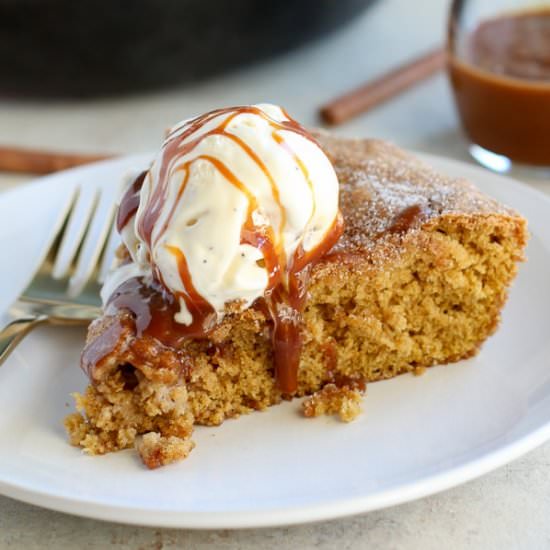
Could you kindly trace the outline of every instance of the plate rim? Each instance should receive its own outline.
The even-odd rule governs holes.
[[[200,529],[233,529],[271,527],[310,523],[351,516],[402,504],[447,490],[477,478],[516,459],[546,442],[550,437],[550,417],[546,423],[520,437],[486,452],[474,459],[464,459],[459,464],[436,473],[429,473],[407,483],[365,495],[329,499],[317,504],[304,504],[259,510],[235,511],[191,512],[172,510],[162,510],[124,504],[108,504],[95,502],[91,499],[55,494],[42,490],[37,490],[20,483],[12,483],[0,478],[0,494],[34,505],[69,514],[98,520],[153,527]],[[510,177],[488,171],[476,165],[444,156],[412,151],[414,155],[439,170],[443,169],[442,164],[448,166],[453,165],[457,172],[464,171],[467,178],[475,180],[475,174],[501,180],[506,185],[550,206],[550,197],[539,190]],[[104,167],[146,162],[152,158],[152,154],[136,154],[100,161],[31,180],[27,183],[1,193],[16,193],[26,187],[52,185],[59,177],[76,176],[91,169]]]
[[[0,480],[0,494],[30,504],[75,516],[110,522],[161,528],[180,528],[201,530],[218,529],[238,529],[280,527],[320,522],[348,517],[407,503],[428,496],[435,495],[478,478],[514,460],[535,449],[550,439],[550,419],[546,424],[509,444],[487,453],[475,460],[468,461],[437,474],[424,476],[413,482],[366,496],[342,497],[317,505],[304,505],[255,511],[221,512],[200,512],[170,511],[114,504],[97,504],[90,500],[53,495],[44,491],[32,490]]]

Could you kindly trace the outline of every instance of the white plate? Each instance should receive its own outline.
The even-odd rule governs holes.
[[[505,310],[502,325],[475,359],[430,370],[422,377],[404,376],[369,386],[364,414],[348,426],[326,417],[308,421],[298,416],[299,402],[288,403],[211,428],[198,428],[195,435],[197,446],[188,460],[154,471],[146,471],[131,450],[100,457],[88,457],[68,445],[61,422],[71,408],[69,392],[84,389],[87,380],[77,367],[84,334],[82,330],[45,328],[29,336],[0,371],[0,493],[49,508],[90,517],[147,525],[204,528],[258,527],[328,519],[397,504],[455,486],[514,459],[550,438],[550,291],[550,200],[530,188],[471,166],[444,159],[426,157],[438,170],[471,178],[486,192],[521,211],[530,221],[529,262],[522,267]],[[55,175],[0,196],[0,247],[4,259],[0,303],[4,308],[22,288],[45,242],[44,238],[72,184],[85,181],[112,184],[130,166],[146,162],[142,156],[99,164]]]

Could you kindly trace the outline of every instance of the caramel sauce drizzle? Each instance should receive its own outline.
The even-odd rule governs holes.
[[[147,172],[142,171],[125,193],[122,199],[117,213],[116,224],[118,232],[121,233],[124,228],[137,212],[139,206],[141,189],[143,185]]]
[[[167,245],[166,248],[175,258],[177,263],[179,275],[186,292],[181,292],[175,293],[176,297],[184,300],[188,310],[192,317],[192,321],[190,325],[185,325],[177,332],[187,336],[194,335],[194,337],[203,336],[213,324],[216,316],[215,312],[210,303],[204,299],[200,293],[195,289],[185,256],[179,248]],[[161,278],[162,285],[166,287]]]
[[[314,195],[313,186],[309,173],[305,165],[298,155],[294,151],[285,141],[283,137],[279,135],[276,131],[273,131],[272,134],[273,139],[286,151],[289,153],[298,166],[309,188],[312,195]],[[311,215],[309,221],[313,218],[316,210],[316,204],[313,200],[313,206]]]
[[[343,220],[340,213],[319,246],[307,252],[300,246],[296,252],[288,276],[288,285],[279,284],[268,288],[264,298],[267,307],[274,324],[272,335],[273,349],[273,361],[276,379],[283,394],[292,395],[298,387],[298,374],[302,343],[302,314],[305,303],[310,275],[313,267],[334,245],[341,235],[343,230]]]
[[[385,234],[390,233],[404,233],[410,229],[414,224],[418,223],[429,214],[428,207],[418,204],[414,204],[405,208],[395,216],[388,227],[384,232]]]
[[[248,203],[247,216],[241,231],[241,244],[249,244],[261,251],[268,276],[268,285],[264,297],[254,305],[260,308],[273,320],[272,340],[275,375],[282,393],[288,396],[296,391],[298,382],[298,369],[302,344],[301,332],[302,316],[311,269],[334,245],[344,230],[340,213],[319,246],[307,252],[300,245],[286,266],[283,232],[286,222],[286,212],[281,202],[278,187],[264,162],[243,140],[227,131],[227,127],[237,115],[250,113],[261,117],[270,124],[274,141],[290,154],[300,169],[313,197],[313,185],[304,163],[278,132],[292,131],[319,145],[306,130],[283,111],[288,120],[279,122],[273,119],[256,106],[220,109],[198,117],[187,123],[187,128],[182,132],[177,128],[167,137],[160,162],[157,185],[148,199],[146,213],[138,222],[137,231],[150,250],[168,226],[188,182],[191,164],[199,159],[210,162],[223,177],[246,196]],[[185,256],[177,247],[166,245],[167,250],[175,257],[184,291],[172,296],[158,272],[154,274],[160,285],[154,292],[144,289],[142,283],[130,280],[119,287],[109,302],[108,309],[125,307],[136,315],[137,334],[148,334],[167,344],[174,345],[186,338],[205,338],[215,322],[215,311],[194,287]],[[209,135],[222,135],[236,143],[261,170],[269,182],[273,198],[279,209],[280,221],[277,236],[271,226],[257,226],[253,220],[253,213],[258,207],[256,198],[225,164],[215,157],[201,154],[177,167],[179,159],[191,153],[200,142]],[[157,223],[167,196],[169,183],[167,176],[173,169],[186,171],[175,202],[165,222],[153,241],[153,231]],[[145,174],[141,174],[128,191],[121,204],[117,224],[120,232],[136,212],[141,187],[145,180]],[[179,311],[177,299],[183,299],[193,318],[190,326],[174,322],[174,315]],[[193,140],[185,141],[211,121],[224,114],[228,114],[222,122]],[[310,221],[316,211],[314,202]]]

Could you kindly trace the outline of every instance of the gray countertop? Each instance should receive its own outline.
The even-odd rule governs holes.
[[[316,108],[328,99],[382,71],[441,42],[448,3],[442,0],[383,0],[349,26],[320,41],[266,63],[193,86],[131,97],[90,101],[39,102],[0,100],[0,143],[89,152],[135,152],[155,150],[164,129],[183,118],[223,105],[271,101],[285,106],[294,117],[309,125],[318,124]],[[225,549],[280,548],[379,548],[383,549],[550,548],[550,443],[515,462],[477,480],[435,496],[385,510],[341,520],[287,528],[228,531],[196,531],[153,529],[104,523],[48,511],[0,496],[0,548],[116,548],[166,549],[171,548],[221,548]],[[460,132],[445,77],[440,74],[391,102],[335,130],[342,135],[374,136],[392,140],[402,146],[469,161],[465,141]],[[0,189],[12,187],[25,178],[0,174]],[[530,182],[550,194],[550,181]]]

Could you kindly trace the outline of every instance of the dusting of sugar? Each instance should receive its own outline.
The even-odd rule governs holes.
[[[317,134],[316,137],[333,163],[340,182],[340,206],[345,222],[345,232],[331,252],[340,253],[367,252],[383,248],[389,253],[401,241],[391,231],[393,223],[409,209],[414,208],[419,214],[410,220],[406,233],[418,231],[425,222],[445,214],[513,214],[513,212],[480,192],[475,186],[466,180],[448,177],[438,173],[422,162],[390,144],[376,140],[347,140],[333,137],[327,134]]]

